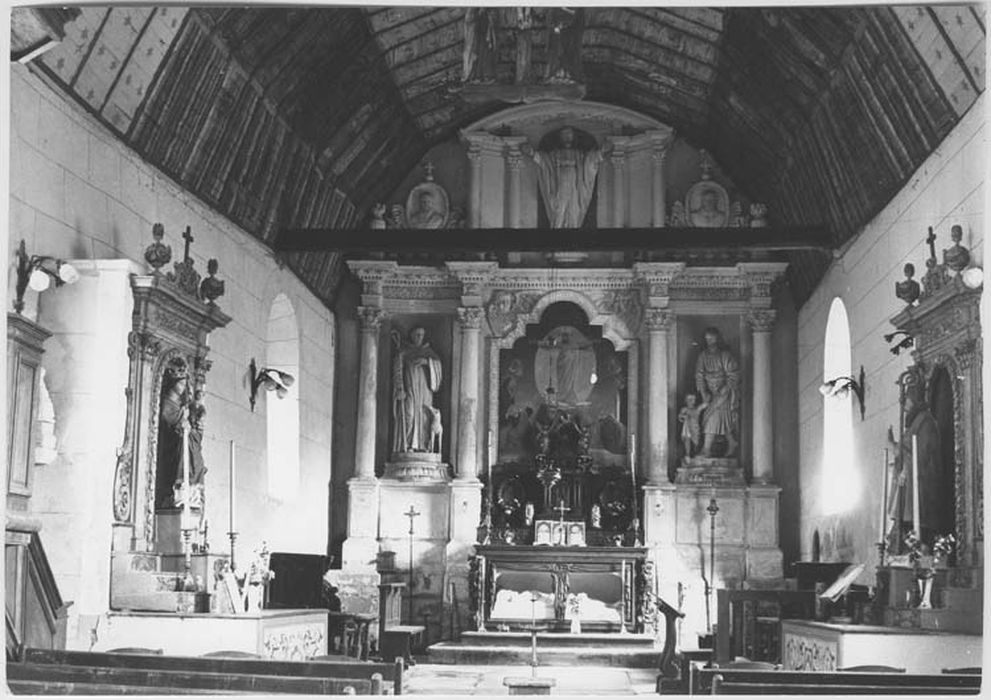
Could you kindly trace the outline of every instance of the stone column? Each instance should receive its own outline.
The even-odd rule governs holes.
[[[753,401],[752,405],[753,431],[753,481],[762,484],[773,483],[773,416],[772,393],[771,348],[771,334],[776,314],[773,310],[750,311],[748,318],[753,334]]]
[[[483,313],[482,307],[458,307],[458,316],[462,332],[462,345],[460,375],[460,395],[458,419],[457,470],[458,480],[477,481],[477,443],[479,403],[478,399],[480,330]]]
[[[382,310],[376,307],[362,306],[357,309],[361,326],[361,353],[357,424],[355,448],[355,478],[361,480],[375,480],[376,412],[378,351],[378,339]]]
[[[626,174],[626,158],[625,151],[617,146],[610,155],[613,171],[613,226],[620,229],[625,225],[627,208],[625,180]]]
[[[666,226],[665,215],[666,208],[665,193],[665,183],[663,169],[666,158],[666,149],[655,145],[651,150],[652,178],[652,227],[659,228]]]
[[[521,174],[523,166],[523,156],[520,150],[520,144],[525,141],[525,136],[513,140],[507,139],[507,152],[506,159],[508,174],[507,228],[521,228],[521,199],[522,195]]]
[[[469,227],[473,229],[481,228],[482,177],[481,179],[482,153],[481,146],[475,143],[471,143],[468,148],[467,153],[470,164],[469,183]]]
[[[647,484],[652,485],[659,485],[667,482],[668,451],[668,373],[667,369],[668,347],[668,340],[667,336],[673,315],[669,310],[652,308],[647,311],[646,321],[648,330],[648,442],[649,446],[647,474]]]

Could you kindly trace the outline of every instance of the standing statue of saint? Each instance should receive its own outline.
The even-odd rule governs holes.
[[[524,154],[532,158],[537,167],[538,184],[552,228],[580,228],[583,222],[594,192],[596,176],[604,155],[602,150],[596,149],[586,152],[576,147],[574,130],[570,127],[563,127],[558,134],[559,147],[547,152],[536,151],[527,144],[522,147]]]
[[[463,71],[463,83],[494,83],[496,79],[496,69],[498,57],[498,48],[499,8],[470,7],[466,10],[464,24]]]
[[[191,400],[188,385],[188,370],[183,362],[173,362],[166,368],[163,377],[158,429],[156,493],[156,508],[171,508],[177,505],[175,494],[179,492],[184,478],[182,460],[182,431],[188,430],[187,436],[190,484],[201,484],[206,471],[202,454],[202,420],[205,410],[200,402],[201,392],[197,392],[196,401]]]
[[[414,327],[409,334],[409,342],[403,343],[395,330],[393,335],[396,351],[393,367],[393,407],[394,417],[393,452],[398,453],[430,451],[434,420],[438,420],[439,412],[433,406],[433,394],[439,390],[442,379],[442,367],[439,357],[425,340],[426,333],[423,327]]]
[[[581,48],[584,25],[583,8],[562,8],[549,8],[546,14],[548,58],[545,78],[548,83],[555,84],[573,83],[581,80]]]
[[[729,350],[722,346],[720,331],[712,326],[704,330],[705,347],[697,359],[695,376],[697,390],[702,398],[702,403],[707,405],[702,417],[702,431],[704,439],[701,455],[711,457],[716,436],[722,436],[726,441],[725,457],[733,457],[738,445],[739,408],[738,403],[740,372],[739,363]]]

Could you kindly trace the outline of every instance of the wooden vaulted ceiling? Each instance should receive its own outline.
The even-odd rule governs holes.
[[[36,62],[148,160],[251,233],[271,244],[284,228],[346,228],[362,226],[371,203],[385,199],[432,145],[455,137],[460,128],[507,105],[464,101],[460,96],[464,7],[360,8],[197,7],[192,9],[87,7],[67,32],[65,42]],[[981,5],[819,8],[586,8],[582,56],[587,99],[634,109],[669,124],[692,144],[709,149],[729,177],[753,199],[768,202],[775,226],[826,225],[840,246],[890,200],[984,90],[985,24]],[[323,298],[330,301],[342,268],[334,252],[290,254],[288,263]],[[809,294],[826,267],[822,254],[793,253],[792,284],[800,301]],[[499,77],[510,82],[515,58],[509,37],[500,48]],[[538,73],[544,68],[544,34],[538,31],[533,56]]]

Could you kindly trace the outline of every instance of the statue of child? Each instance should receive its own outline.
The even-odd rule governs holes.
[[[701,433],[701,414],[709,404],[696,405],[697,397],[696,393],[688,393],[685,398],[685,405],[679,410],[678,419],[682,426],[680,435],[685,453],[685,459],[691,458],[700,441]]]

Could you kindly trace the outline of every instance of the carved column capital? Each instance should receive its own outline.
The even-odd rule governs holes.
[[[481,307],[459,307],[457,311],[459,322],[462,328],[476,330],[480,329],[484,311]]]
[[[667,331],[670,327],[675,317],[674,313],[666,309],[652,308],[646,310],[645,320],[648,330],[652,332],[657,331]]]
[[[626,163],[626,153],[625,149],[619,148],[615,148],[609,153],[609,158],[614,168],[621,169],[625,167]]]
[[[686,263],[680,262],[674,263],[635,263],[634,268],[634,276],[645,286],[649,300],[653,305],[666,305],[669,294],[669,289],[671,281],[683,272]]]
[[[482,301],[482,292],[484,285],[488,283],[497,268],[498,263],[492,262],[451,262],[446,264],[448,271],[461,283],[461,303],[465,306],[480,306]]]
[[[757,333],[762,332],[771,332],[776,318],[776,311],[772,310],[751,310],[747,316],[747,320],[753,332]]]
[[[482,148],[481,144],[473,142],[467,147],[467,156],[470,162],[474,165],[480,165],[482,154]]]
[[[357,312],[362,332],[378,331],[384,315],[382,308],[367,306],[359,306]]]
[[[959,345],[953,348],[954,357],[961,370],[969,370],[974,364],[980,360],[981,352],[981,343],[979,339],[975,338],[969,338]]]

